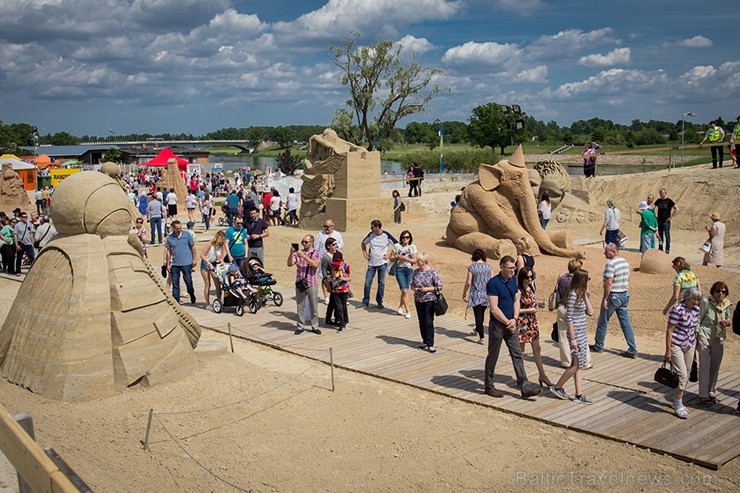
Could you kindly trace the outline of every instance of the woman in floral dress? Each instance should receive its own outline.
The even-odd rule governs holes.
[[[552,385],[545,372],[541,354],[541,350],[539,342],[539,331],[537,317],[536,313],[538,308],[535,292],[532,286],[535,276],[532,269],[525,266],[520,269],[517,276],[518,286],[521,294],[519,316],[517,320],[517,326],[522,353],[524,353],[525,344],[530,343],[532,347],[533,351],[534,360],[538,370],[540,385],[548,387]]]

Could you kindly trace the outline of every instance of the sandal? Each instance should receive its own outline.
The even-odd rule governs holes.
[[[433,347],[427,347],[426,350],[430,353],[435,353],[438,351]]]

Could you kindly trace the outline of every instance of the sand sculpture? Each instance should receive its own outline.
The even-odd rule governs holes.
[[[641,258],[639,269],[640,273],[651,274],[658,274],[675,273],[672,264],[673,257],[666,254],[663,251],[652,249],[644,252]]]
[[[447,244],[469,253],[478,248],[484,249],[489,258],[500,258],[504,255],[515,254],[515,249],[511,240],[524,237],[529,240],[532,254],[544,253],[566,257],[585,258],[585,252],[573,250],[570,232],[562,230],[549,233],[541,228],[537,212],[537,204],[530,181],[532,177],[525,165],[521,145],[509,160],[501,160],[496,165],[481,164],[479,168],[479,179],[466,187],[462,194],[460,202],[453,208],[445,237]]]
[[[376,151],[368,151],[364,148],[340,139],[334,130],[328,128],[320,135],[314,135],[309,140],[301,193],[300,227],[304,229],[319,229],[327,216],[333,219],[338,230],[347,230],[350,220],[353,224],[366,225],[375,218],[388,223],[392,210],[391,198],[382,198],[380,186],[380,153]]]
[[[178,200],[178,204],[185,204],[188,193],[188,188],[180,172],[176,159],[170,158],[167,163],[167,168],[163,171],[162,180],[158,181],[158,186],[167,188],[168,189],[174,189]]]
[[[552,218],[559,223],[566,223],[574,221],[580,223],[601,221],[601,216],[593,211],[586,191],[572,189],[571,183],[572,179],[563,165],[551,160],[537,162],[530,174],[530,182],[538,203],[544,192],[548,193],[552,207]]]
[[[118,164],[109,161],[102,164],[99,171],[115,180],[124,192],[128,194],[128,193],[131,188],[121,177],[120,169]],[[130,201],[128,201],[129,205],[129,211],[132,218],[140,217],[142,216],[135,205]],[[135,233],[132,233],[135,237]]]
[[[4,208],[14,208],[18,207],[24,209],[30,206],[30,200],[24,188],[23,182],[18,173],[13,170],[11,163],[5,163],[2,167],[2,171],[0,174],[0,205]]]
[[[200,336],[200,327],[167,293],[153,270],[129,242],[130,218],[126,195],[112,178],[98,172],[80,172],[64,180],[55,191],[51,217],[59,234],[42,250],[23,283],[0,332],[0,374],[9,381],[51,398],[67,400],[89,399],[108,395],[137,384],[147,386],[181,377],[196,369],[198,364],[194,350]]]

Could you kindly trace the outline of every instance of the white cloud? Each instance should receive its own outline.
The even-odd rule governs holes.
[[[536,14],[541,10],[547,8],[547,5],[541,0],[496,0],[493,5],[500,10],[517,13],[523,16],[532,16]]]
[[[546,83],[548,76],[548,71],[547,66],[543,65],[538,66],[530,69],[525,69],[520,72],[515,76],[515,80],[523,82],[542,83]]]
[[[542,36],[529,45],[526,50],[527,56],[533,59],[549,59],[552,57],[557,57],[562,60],[563,58],[582,50],[591,49],[599,45],[620,44],[620,39],[613,37],[613,28],[607,27],[585,32],[580,29],[572,29],[561,31],[553,35],[546,35]]]
[[[301,16],[294,21],[275,23],[274,30],[294,40],[309,38],[320,39],[336,39],[338,32],[342,35],[356,29],[367,38],[386,37],[396,37],[401,27],[428,20],[437,20],[446,19],[456,14],[461,8],[461,1],[437,0],[375,0],[371,2],[364,0],[329,0],[324,6]]]
[[[580,57],[577,64],[589,67],[604,67],[622,64],[624,64],[630,61],[631,52],[630,48],[618,48],[613,50],[605,55],[599,54],[592,54]]]
[[[417,38],[408,34],[396,42],[401,46],[403,52],[421,54],[434,50],[436,47],[425,38]]]
[[[442,62],[452,65],[483,64],[489,65],[500,65],[516,57],[521,53],[521,49],[515,44],[501,44],[494,42],[488,42],[480,43],[471,41],[459,46],[453,47],[447,50],[442,58]]]
[[[692,48],[707,48],[713,46],[713,42],[709,39],[700,35],[685,39],[677,43],[678,46]]]
[[[696,85],[706,78],[714,76],[717,72],[715,68],[711,66],[695,66],[690,70],[685,73],[680,77],[681,81],[690,86]]]
[[[559,86],[553,93],[554,97],[562,99],[587,95],[602,94],[617,95],[621,92],[628,91],[653,92],[667,85],[669,81],[667,75],[662,70],[650,71],[615,69],[609,69],[582,81],[566,83]]]

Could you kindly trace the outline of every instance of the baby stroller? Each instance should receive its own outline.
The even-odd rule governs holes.
[[[255,314],[261,306],[258,295],[258,291],[250,287],[248,282],[242,277],[238,267],[234,264],[229,263],[219,264],[216,268],[216,276],[218,277],[223,295],[223,299],[216,298],[212,303],[212,308],[215,313],[221,313],[224,307],[235,306],[235,312],[237,316],[243,316],[246,306],[250,313]]]
[[[262,263],[258,257],[250,257],[247,261],[243,261],[240,266],[241,273],[250,285],[257,290],[256,296],[259,307],[264,306],[270,300],[278,307],[282,305],[283,301],[283,297],[281,293],[274,291],[272,287],[277,282],[270,273],[265,272]]]

